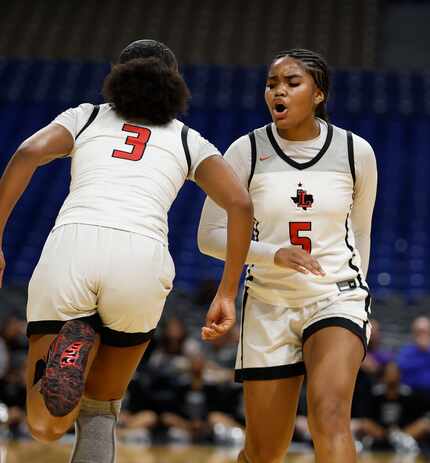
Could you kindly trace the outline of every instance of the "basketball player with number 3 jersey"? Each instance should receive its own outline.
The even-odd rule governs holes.
[[[309,421],[318,463],[342,463],[355,461],[355,452],[349,426],[350,407],[355,379],[366,350],[370,334],[369,318],[370,299],[366,276],[369,260],[371,221],[376,191],[376,163],[372,148],[363,138],[329,123],[325,110],[329,87],[328,69],[322,57],[308,50],[291,50],[278,55],[271,64],[268,74],[265,97],[274,122],[236,140],[226,152],[225,159],[231,164],[244,187],[248,187],[254,206],[254,234],[247,260],[249,265],[245,283],[240,337],[236,365],[236,380],[244,383],[246,411],[246,445],[238,461],[274,463],[283,462],[293,431],[298,398],[303,376],[307,372]],[[224,212],[208,197],[204,207],[199,229],[199,246],[203,252],[221,259],[225,258],[226,220]]]
[[[219,336],[232,327],[235,321],[235,299],[251,237],[252,223],[252,205],[248,193],[215,147],[199,134],[175,118],[186,109],[189,93],[172,50],[154,40],[140,40],[127,46],[105,80],[103,91],[106,103],[99,106],[84,104],[66,111],[23,143],[12,158],[0,182],[0,238],[13,207],[38,167],[60,157],[70,156],[72,160],[70,190],[45,245],[30,282],[27,311],[29,344],[27,380],[27,411],[29,427],[34,437],[42,441],[51,441],[60,438],[76,420],[76,439],[71,462],[113,463],[115,459],[115,428],[122,398],[160,319],[165,300],[171,289],[175,271],[168,247],[167,213],[186,179],[194,181],[227,212],[229,219],[229,249],[222,280],[206,317],[206,330]],[[5,265],[4,256],[0,251],[0,282]]]

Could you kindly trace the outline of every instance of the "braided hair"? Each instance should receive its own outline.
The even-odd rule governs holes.
[[[306,49],[292,49],[290,50],[282,51],[275,56],[274,61],[282,58],[289,57],[301,62],[304,68],[313,78],[316,85],[323,93],[325,98],[316,108],[315,115],[320,118],[328,122],[329,118],[326,107],[329,94],[330,80],[330,74],[328,66],[324,58],[317,53]]]

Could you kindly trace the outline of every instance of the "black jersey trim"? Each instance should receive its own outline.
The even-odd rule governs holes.
[[[249,288],[245,287],[243,297],[242,304],[241,325],[240,341],[241,345],[241,368],[243,368],[243,358],[244,354],[243,350],[244,336],[244,327],[245,315],[246,305],[248,298],[248,289]]]
[[[78,133],[75,138],[75,142],[81,134],[87,129],[96,118],[98,114],[100,109],[99,105],[94,105],[93,109],[86,123],[81,129]]]
[[[349,231],[348,222],[349,216],[350,214],[348,212],[345,222],[345,242],[348,249],[349,249],[351,253],[351,257],[348,262],[349,267],[354,270],[357,274],[357,276],[356,277],[359,283],[359,287],[364,290],[369,294],[369,289],[363,282],[362,277],[361,277],[359,268],[355,265],[354,265],[352,261],[355,256],[354,249],[348,240]]]
[[[235,370],[235,382],[241,383],[248,380],[269,380],[282,379],[304,375],[306,373],[304,362],[297,362],[299,363],[270,367],[266,367],[244,368]]]
[[[274,136],[271,125],[269,123],[266,127],[267,136],[274,149],[281,159],[293,167],[299,170],[303,170],[312,166],[318,162],[327,151],[331,143],[333,135],[333,127],[331,124],[327,124],[327,134],[325,142],[323,146],[319,152],[314,158],[307,162],[303,163],[299,163],[295,161],[288,156],[284,152],[278,144]]]
[[[257,155],[256,145],[255,134],[254,132],[249,132],[249,137],[251,145],[251,168],[249,177],[248,182],[248,190],[254,174],[255,170]]]
[[[252,241],[254,241],[258,242],[259,240],[259,232],[258,225],[259,227],[259,223],[254,217],[254,221],[252,233]],[[255,265],[250,263],[247,267],[246,273],[245,282],[252,281],[253,281],[253,276],[251,272]]]
[[[369,293],[368,294],[365,300],[365,310],[367,319],[364,321],[363,328],[363,337],[368,341],[366,342],[370,341],[367,339],[367,326],[369,323],[370,307],[371,301],[371,297]],[[366,344],[366,352],[367,350],[367,342]]]
[[[191,157],[188,144],[187,139],[189,128],[189,127],[184,124],[181,130],[181,138],[183,147],[185,154],[188,167],[188,173],[190,172],[191,168]]]
[[[353,139],[351,131],[347,131],[347,141],[348,159],[351,173],[354,185],[355,185],[356,178],[355,167],[354,154]]]

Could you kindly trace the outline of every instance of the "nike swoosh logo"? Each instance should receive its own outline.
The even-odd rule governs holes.
[[[259,159],[261,160],[259,161],[263,161],[268,159],[272,157],[272,155],[266,155],[262,154]]]

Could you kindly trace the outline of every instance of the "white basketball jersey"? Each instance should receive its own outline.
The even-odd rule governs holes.
[[[319,262],[326,273],[324,277],[303,274],[275,266],[250,265],[246,283],[251,294],[267,303],[281,303],[293,306],[308,303],[330,293],[345,290],[340,286],[345,285],[367,289],[360,266],[360,257],[355,247],[354,235],[351,230],[350,216],[353,200],[355,178],[352,134],[332,125],[328,125],[326,141],[316,156],[307,162],[297,163],[281,149],[273,133],[273,126],[270,124],[254,131],[250,136],[254,170],[248,187],[254,204],[255,227],[253,239],[273,244],[279,247],[297,246],[311,253]]]
[[[179,190],[187,178],[193,180],[196,169],[203,160],[212,155],[219,155],[218,150],[198,133],[176,120],[162,126],[145,125],[124,120],[114,110],[110,104],[104,104],[99,107],[88,104],[83,104],[76,108],[69,109],[52,121],[63,126],[76,138],[74,148],[70,155],[72,159],[70,191],[58,215],[55,226],[72,223],[80,223],[110,227],[138,233],[166,243],[168,230],[167,213]]]

